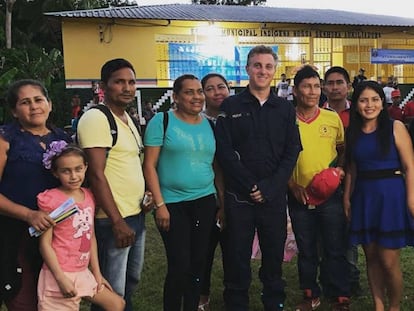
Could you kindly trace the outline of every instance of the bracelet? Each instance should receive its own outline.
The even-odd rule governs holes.
[[[157,204],[156,205],[156,209],[161,207],[161,206],[165,205],[165,202],[163,201]]]

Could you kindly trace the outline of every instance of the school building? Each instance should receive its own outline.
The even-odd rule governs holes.
[[[67,88],[91,88],[91,81],[99,80],[101,64],[112,58],[122,57],[130,61],[136,69],[137,85],[138,90],[161,89],[165,98],[175,78],[184,73],[192,73],[200,78],[211,71],[223,74],[234,88],[245,86],[248,81],[245,69],[247,52],[254,46],[260,44],[271,46],[279,58],[274,84],[278,82],[282,73],[293,78],[295,68],[305,63],[314,64],[322,75],[329,67],[337,65],[345,67],[353,78],[361,68],[365,68],[365,74],[369,79],[386,81],[389,76],[396,77],[407,100],[414,95],[410,92],[414,83],[414,19],[339,11],[326,9],[300,9],[259,6],[229,6],[213,5],[173,4],[163,5],[139,6],[47,13],[48,17],[60,19],[61,25],[66,83]]]

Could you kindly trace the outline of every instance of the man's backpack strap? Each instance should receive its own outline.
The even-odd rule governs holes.
[[[89,109],[97,109],[104,113],[108,121],[110,127],[110,131],[112,138],[112,147],[116,144],[118,135],[118,132],[116,122],[110,110],[107,106],[102,104],[98,104],[98,105],[92,107]]]
[[[135,118],[131,117],[132,120],[134,125],[136,128],[138,132],[141,137],[142,138],[143,138],[142,135],[142,130],[139,120],[138,120]]]

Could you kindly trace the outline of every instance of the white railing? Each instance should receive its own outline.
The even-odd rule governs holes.
[[[403,108],[407,102],[411,100],[414,95],[414,88],[412,89],[411,89],[409,93],[406,95],[402,101],[401,105],[399,105]]]

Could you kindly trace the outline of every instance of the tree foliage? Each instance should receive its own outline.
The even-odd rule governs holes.
[[[5,106],[4,97],[8,86],[13,81],[24,78],[38,79],[43,82],[49,91],[53,104],[53,122],[61,127],[70,120],[70,108],[68,104],[70,96],[70,91],[65,90],[65,85],[60,28],[60,23],[55,20],[46,18],[45,12],[103,8],[111,6],[126,6],[135,4],[134,0],[21,0],[17,1],[3,0],[0,4],[0,23],[5,26],[0,28],[0,106]],[[6,49],[6,5],[15,2],[12,7],[11,32],[11,48]]]
[[[57,49],[53,49],[48,52],[44,49],[34,45],[22,49],[18,48],[4,49],[0,51],[1,62],[0,87],[0,93],[5,94],[8,86],[12,81],[29,78],[38,80],[43,82],[47,89],[53,94],[56,87],[55,84],[64,80],[63,73],[63,60],[61,51]],[[64,103],[59,100],[56,100],[55,110],[64,112],[63,105]],[[57,113],[57,119],[61,119],[59,113]]]
[[[192,0],[193,5],[194,4],[198,4],[217,5],[241,5],[245,6],[250,5],[258,5],[265,4],[267,0]]]

